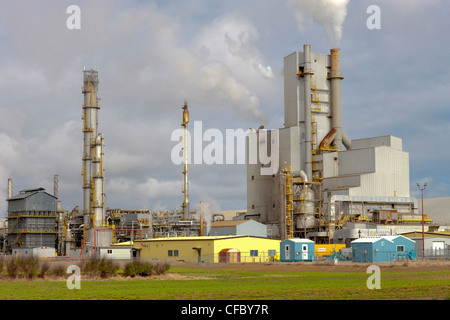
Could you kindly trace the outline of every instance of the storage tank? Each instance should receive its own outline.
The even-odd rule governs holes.
[[[296,215],[295,222],[296,220],[296,229],[298,230],[307,228],[311,228],[315,226],[315,195],[313,190],[307,185],[305,185],[300,193],[300,197],[299,206],[296,211],[300,213]]]

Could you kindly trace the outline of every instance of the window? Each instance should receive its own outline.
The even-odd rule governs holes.
[[[381,241],[381,246],[384,246],[385,244],[385,242],[383,241]]]
[[[179,253],[179,251],[178,250],[174,250],[174,256],[178,257]]]
[[[404,245],[397,245],[397,252],[401,252],[406,251],[404,249]]]
[[[255,257],[259,256],[258,255],[258,250],[250,250],[250,256]]]
[[[107,254],[112,254],[112,249],[108,249],[107,252]]]
[[[173,256],[173,251],[172,250],[168,250],[168,255],[169,257]]]
[[[271,256],[275,256],[276,254],[276,250],[268,250],[268,255]]]

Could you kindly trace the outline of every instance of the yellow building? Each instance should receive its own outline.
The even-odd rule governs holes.
[[[199,237],[179,237],[165,238],[145,239],[141,241],[135,241],[133,245],[133,250],[135,250],[142,259],[157,259],[171,261],[200,262],[217,263],[240,262],[244,263],[257,262],[264,262],[279,258],[280,241],[258,237],[250,236],[203,236]],[[130,242],[117,244],[114,246],[130,246]]]

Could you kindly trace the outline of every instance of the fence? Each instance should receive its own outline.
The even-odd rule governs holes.
[[[406,260],[422,260],[423,253],[422,250],[406,251],[378,251],[357,250],[353,250],[352,255],[352,261],[359,262],[388,262]],[[430,260],[450,260],[450,249],[439,249],[435,250],[431,249],[425,249],[425,259]]]
[[[410,251],[383,251],[364,249],[365,248],[357,249],[354,248],[352,251],[352,261],[357,262],[388,262],[404,260],[416,260],[416,250]]]
[[[169,261],[181,261],[193,263],[264,263],[280,261],[280,257],[278,252],[274,253],[262,252],[227,252],[223,253],[194,255],[192,256],[181,256],[176,255],[165,257],[155,257],[152,259],[159,259]],[[317,257],[313,260],[317,262],[330,260],[330,258],[349,261],[350,262],[389,262],[413,260],[422,260],[422,251],[380,251],[358,250],[352,250],[348,256],[337,254],[331,256]],[[430,260],[450,260],[450,249],[432,250],[425,250],[425,259]]]
[[[156,259],[168,261],[180,261],[192,263],[264,263],[276,261],[279,261],[279,254],[276,252],[256,252],[256,250],[251,252],[227,252],[212,254],[198,254],[187,256],[179,255],[177,250],[173,250],[172,253],[165,257],[147,257],[142,259]]]
[[[450,248],[447,248],[443,249],[425,249],[425,259],[430,260],[450,260]],[[422,250],[417,250],[417,259],[421,261],[423,254]]]

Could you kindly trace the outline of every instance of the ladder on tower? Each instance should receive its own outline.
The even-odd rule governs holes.
[[[285,211],[285,216],[286,226],[285,230],[286,234],[286,239],[290,239],[293,238],[293,202],[292,181],[293,177],[292,170],[292,166],[284,167],[283,166],[282,171],[285,177],[285,204],[286,202]]]

